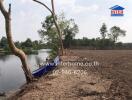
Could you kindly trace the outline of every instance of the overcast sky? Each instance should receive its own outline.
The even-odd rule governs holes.
[[[58,14],[62,12],[62,10],[65,14],[67,19],[68,18],[73,18],[78,25],[80,30],[76,37],[77,38],[81,38],[85,36],[86,37],[91,38],[100,36],[99,31],[100,28],[103,22],[105,22],[108,27],[108,29],[113,26],[116,25],[127,31],[126,36],[126,37],[120,39],[119,41],[126,42],[132,42],[132,0],[54,0],[55,2],[56,13]],[[41,28],[41,22],[46,18],[44,17],[50,14],[43,6],[41,6],[31,0],[5,0],[6,9],[7,7],[8,9],[8,3],[12,3],[12,24],[13,38],[15,41],[18,40],[22,41],[27,39],[28,38],[32,38],[30,39],[36,40],[40,39],[38,34],[37,31],[38,30]],[[110,14],[110,7],[114,6],[117,5],[121,6],[125,8],[124,13],[124,17],[111,17]],[[1,13],[0,14],[0,38],[3,36],[5,36],[4,23],[4,19]],[[43,2],[45,2],[49,7],[50,5],[50,0],[39,0]]]

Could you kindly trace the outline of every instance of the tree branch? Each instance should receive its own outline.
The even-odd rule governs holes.
[[[0,9],[5,18],[7,18],[9,13],[8,14],[8,10],[7,12],[5,8],[3,5],[3,0],[0,0]]]
[[[45,4],[37,0],[32,0],[42,5],[49,10],[52,16],[53,16],[53,20],[56,28],[57,28],[58,33],[60,42],[62,54],[63,56],[63,49],[64,51],[63,43],[61,35],[61,31],[59,25],[57,23],[55,15],[55,11],[54,4],[54,0],[51,0],[52,10]]]
[[[8,12],[11,16],[11,4],[9,4],[9,7]]]
[[[38,3],[42,5],[47,9],[49,10],[51,14],[53,14],[52,10],[45,4],[37,0],[33,0],[33,1]]]
[[[54,0],[51,0],[52,10],[52,11],[55,16],[55,9],[54,4]]]
[[[63,56],[63,50],[64,50],[62,38],[61,33],[62,35],[61,30],[58,24],[57,23],[56,18],[55,14],[56,15],[55,13],[54,0],[51,0],[52,10],[53,15],[52,13],[53,18],[54,22],[54,23],[57,29],[60,41],[61,49],[61,53]]]

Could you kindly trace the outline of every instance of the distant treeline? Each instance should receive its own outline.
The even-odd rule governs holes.
[[[106,24],[104,22],[100,28],[99,33],[100,31],[100,37],[95,38],[91,39],[86,38],[88,37],[81,38],[83,39],[78,39],[72,38],[72,40],[68,41],[70,40],[67,40],[66,44],[64,40],[64,47],[67,48],[75,48],[82,49],[80,48],[85,49],[93,49],[97,50],[98,49],[102,50],[105,49],[103,50],[112,49],[132,49],[132,43],[126,43],[118,42],[118,41],[120,37],[125,37],[126,35],[126,31],[117,26],[115,26],[111,27],[108,31]]]
[[[85,49],[96,49],[94,50],[99,49],[103,49],[101,50],[105,49],[103,50],[107,49],[105,50],[110,49],[132,49],[132,43],[126,43],[118,42],[116,43],[110,39],[103,39],[97,38],[89,39],[85,37],[82,39],[73,39],[71,43],[70,48],[74,48]]]
[[[43,43],[41,42],[43,41],[37,41],[39,40],[32,41],[29,37],[26,41],[22,42],[16,41],[15,44],[18,48],[22,49],[26,54],[32,54],[32,53],[36,54],[37,52],[37,50],[47,48],[47,45]],[[8,42],[6,37],[2,37],[0,40],[0,51],[3,52],[8,53],[6,54],[11,53],[10,48],[9,50]]]

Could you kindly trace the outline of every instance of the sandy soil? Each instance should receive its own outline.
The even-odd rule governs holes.
[[[71,56],[66,57],[66,56],[62,57],[63,61],[72,61],[87,62],[91,63],[95,61],[99,63],[99,65],[91,66],[65,66],[61,65],[57,67],[54,71],[45,76],[42,77],[38,80],[31,84],[24,86],[21,91],[20,91],[14,96],[9,98],[9,100],[132,100],[132,51],[121,51],[117,50],[113,51],[109,50],[104,51],[102,50],[72,50]]]

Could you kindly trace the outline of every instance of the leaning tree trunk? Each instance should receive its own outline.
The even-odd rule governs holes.
[[[27,83],[28,83],[32,82],[33,78],[30,70],[27,63],[27,58],[24,52],[16,47],[14,43],[12,38],[11,23],[11,4],[9,4],[9,9],[10,10],[6,11],[3,4],[3,0],[0,0],[0,10],[2,13],[5,19],[6,34],[9,46],[13,54],[14,54],[19,57],[22,63],[22,68],[24,72],[26,79]]]
[[[45,4],[37,0],[32,0],[42,5],[48,10],[49,10],[52,16],[53,16],[53,20],[58,33],[59,39],[61,50],[61,54],[62,56],[64,52],[64,48],[62,39],[62,35],[61,30],[56,20],[55,10],[54,6],[54,2],[55,1],[51,0],[52,10]]]
[[[57,29],[60,41],[61,49],[62,56],[64,52],[63,53],[64,47],[63,46],[62,35],[61,30],[58,24],[57,24],[55,11],[54,4],[54,0],[51,0],[52,10],[52,14],[54,23]]]

